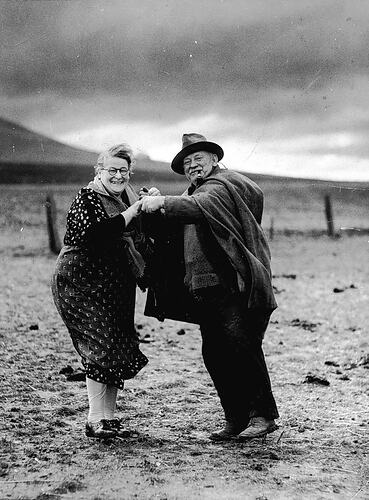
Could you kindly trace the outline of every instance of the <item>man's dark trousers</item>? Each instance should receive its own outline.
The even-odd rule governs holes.
[[[230,294],[220,286],[203,289],[203,293],[199,294],[196,300],[200,317],[200,328],[203,342],[202,347],[202,353],[205,365],[213,381],[225,413],[226,420],[235,423],[247,424],[250,418],[259,416],[271,420],[279,417],[262,348],[262,341],[269,321],[270,313],[259,309],[249,310],[246,306],[246,297],[240,293]]]

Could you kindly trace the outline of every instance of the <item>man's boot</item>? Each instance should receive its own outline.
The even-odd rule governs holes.
[[[242,440],[246,440],[256,438],[264,437],[268,434],[273,432],[279,428],[273,419],[269,420],[264,417],[253,417],[250,424],[243,432],[239,434],[238,439]]]
[[[229,421],[227,420],[224,428],[217,432],[212,433],[209,437],[210,440],[215,441],[225,441],[230,440],[234,438],[247,428],[248,422],[243,424],[233,421]]]

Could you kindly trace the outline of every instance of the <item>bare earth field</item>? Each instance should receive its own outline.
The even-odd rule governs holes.
[[[53,305],[49,287],[56,256],[49,255],[43,205],[44,193],[39,187],[1,186],[0,191],[0,328],[0,403],[0,499],[7,499],[212,499],[369,499],[369,469],[368,456],[369,434],[369,337],[368,326],[369,274],[369,236],[362,231],[333,240],[325,236],[311,237],[311,229],[325,229],[320,200],[309,204],[309,197],[290,192],[283,199],[283,185],[278,194],[267,193],[266,232],[273,216],[276,230],[272,243],[274,283],[279,307],[273,315],[265,341],[265,352],[280,413],[279,430],[263,441],[211,443],[207,434],[222,425],[223,417],[214,389],[201,360],[199,331],[195,325],[168,321],[161,323],[142,314],[145,295],[138,292],[136,325],[142,340],[142,350],[150,359],[149,365],[120,394],[118,402],[119,413],[138,434],[135,438],[98,442],[84,437],[87,400],[83,381],[69,381],[60,371],[69,365],[75,370],[81,369],[67,332]],[[361,197],[356,204],[354,198],[337,204],[337,226],[368,227],[369,204]],[[54,190],[59,212],[61,234],[66,210],[77,188],[59,186]],[[299,231],[288,236],[283,232],[291,228]]]

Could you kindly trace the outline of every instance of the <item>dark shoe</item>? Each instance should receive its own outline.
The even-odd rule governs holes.
[[[248,422],[243,424],[237,423],[230,421],[226,421],[225,428],[217,432],[212,433],[209,437],[210,440],[215,441],[225,441],[230,440],[234,438],[247,428]]]
[[[114,431],[116,436],[122,438],[126,438],[131,437],[136,433],[123,427],[121,419],[115,418],[117,419],[105,420],[104,420],[106,427]]]
[[[249,440],[249,439],[265,437],[268,434],[273,432],[278,429],[278,427],[273,419],[269,420],[263,417],[253,417],[250,424],[238,437],[238,439],[243,440]]]
[[[115,431],[111,429],[106,426],[105,421],[101,420],[100,422],[94,423],[90,422],[86,422],[85,433],[87,437],[91,437],[96,438],[103,439],[115,437],[117,435]]]

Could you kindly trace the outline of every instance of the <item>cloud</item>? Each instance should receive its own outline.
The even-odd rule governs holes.
[[[355,21],[347,16],[344,2],[325,2],[323,8],[317,2],[297,8],[293,2],[253,2],[254,9],[245,7],[245,2],[200,2],[202,9],[198,10],[199,2],[90,2],[87,10],[85,2],[4,2],[2,8],[5,28],[2,34],[2,83],[4,90],[15,95],[22,95],[47,89],[59,94],[73,96],[94,95],[100,92],[121,95],[137,95],[167,94],[174,100],[179,93],[186,98],[201,100],[206,96],[224,94],[247,95],[248,91],[261,93],[266,89],[295,89],[301,91],[325,87],[333,78],[350,76],[353,72],[367,72],[368,61],[365,50],[368,40],[365,24],[368,20],[368,14]],[[162,6],[161,10],[153,9],[151,5]],[[279,15],[268,15],[269,10]]]
[[[90,137],[104,126],[111,131],[130,125],[139,133],[139,126],[158,128],[167,135],[166,150],[170,147],[172,132],[187,123],[197,126],[207,122],[209,132],[226,141],[236,137],[239,142],[272,142],[279,139],[286,145],[286,138],[350,133],[358,135],[351,145],[335,149],[335,153],[364,158],[369,154],[364,142],[369,104],[368,47],[369,12],[364,2],[357,0],[314,0],[297,2],[293,0],[196,0],[178,1],[152,0],[102,1],[22,1],[0,2],[2,29],[0,36],[0,101],[4,116],[56,137]],[[326,145],[308,151],[317,155],[331,152]],[[207,119],[210,115],[215,120],[212,127]],[[157,151],[154,141],[148,148]]]

